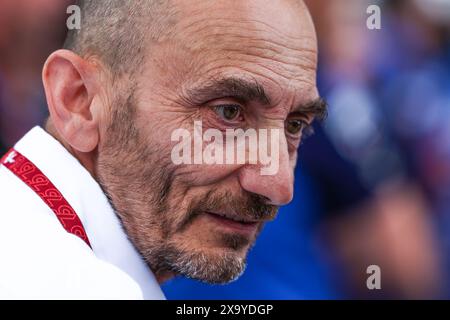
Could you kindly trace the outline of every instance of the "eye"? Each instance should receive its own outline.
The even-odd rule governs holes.
[[[306,122],[299,119],[289,119],[291,120],[287,120],[286,126],[286,130],[290,135],[295,136],[299,136],[301,135],[303,130],[308,125]]]
[[[225,105],[215,106],[214,109],[217,115],[222,119],[229,122],[238,121],[239,121],[242,116],[242,110],[241,106],[233,104],[229,104]]]

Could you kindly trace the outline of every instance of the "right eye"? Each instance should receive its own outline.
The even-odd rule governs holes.
[[[241,121],[242,115],[242,109],[240,105],[232,104],[226,104],[224,105],[219,105],[214,107],[214,109],[217,115],[223,120],[227,122],[234,122]]]

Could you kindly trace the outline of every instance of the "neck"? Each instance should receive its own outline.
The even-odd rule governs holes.
[[[152,270],[155,275],[155,277],[158,283],[161,285],[165,282],[175,277],[175,274],[171,272],[166,271],[160,272],[162,271],[156,271],[152,269]]]

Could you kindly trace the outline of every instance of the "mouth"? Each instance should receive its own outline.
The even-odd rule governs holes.
[[[249,235],[255,233],[261,221],[252,220],[236,216],[233,216],[220,213],[206,212],[207,216],[214,222],[224,228],[226,228],[236,232],[247,234]]]

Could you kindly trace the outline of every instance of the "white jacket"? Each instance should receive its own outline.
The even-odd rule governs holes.
[[[49,179],[63,195],[78,215],[87,233],[92,249],[81,239],[65,230],[53,212],[38,195],[7,168],[0,164],[0,298],[7,299],[166,299],[153,274],[129,240],[111,206],[98,184],[84,167],[54,138],[39,127],[35,127],[13,147],[37,166]]]

